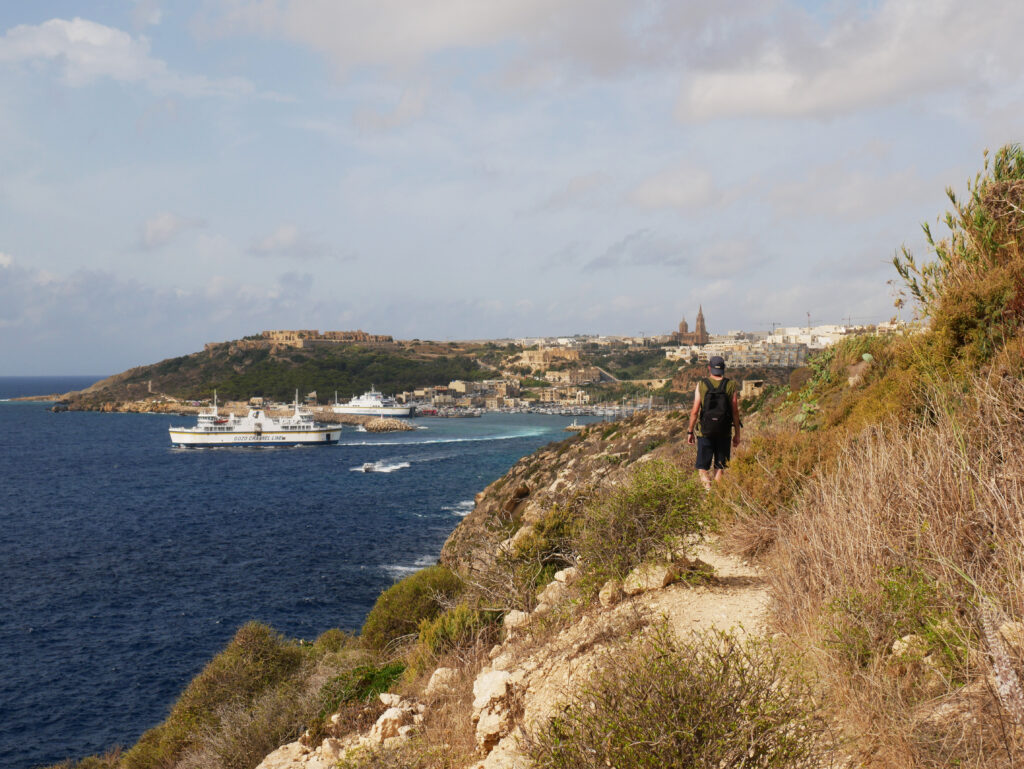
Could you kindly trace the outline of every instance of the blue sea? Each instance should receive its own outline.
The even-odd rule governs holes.
[[[101,377],[0,378],[0,767],[25,769],[133,744],[142,732],[161,721],[182,689],[248,619],[264,621],[289,637],[312,639],[331,626],[357,632],[378,594],[398,579],[436,561],[443,541],[472,506],[473,496],[521,458],[547,442],[564,438],[569,419],[536,415],[491,415],[470,419],[417,418],[415,432],[375,435],[346,426],[338,447],[171,449],[167,426],[193,424],[193,417],[48,411],[49,404],[4,401],[22,395],[61,392],[84,387]],[[365,462],[375,462],[381,472],[357,472]]]

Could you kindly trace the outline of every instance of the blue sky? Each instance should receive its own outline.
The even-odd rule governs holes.
[[[1024,6],[1006,3],[645,0],[238,0],[57,2],[0,4],[0,374],[111,373],[268,328],[362,329],[407,338],[457,339],[569,333],[650,334],[668,331],[703,304],[712,331],[811,322],[880,321],[893,315],[890,258],[902,243],[921,252],[920,224],[944,212],[946,186],[961,189],[982,164],[982,152],[1021,139]]]

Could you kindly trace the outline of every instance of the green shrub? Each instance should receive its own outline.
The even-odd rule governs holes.
[[[215,727],[220,722],[219,711],[234,702],[255,700],[261,693],[283,683],[298,673],[304,659],[304,652],[295,644],[287,641],[267,626],[251,621],[239,629],[232,640],[187,687],[163,723],[146,732],[135,746],[124,755],[121,765],[127,769],[150,769],[154,767],[172,765],[179,755],[197,740],[203,732]]]
[[[318,652],[331,653],[337,653],[353,642],[353,637],[338,628],[331,628],[320,635],[314,642],[314,647]]]
[[[920,571],[907,567],[896,567],[879,576],[871,590],[851,589],[843,596],[828,603],[823,619],[826,644],[837,651],[855,667],[866,667],[875,656],[887,654],[896,639],[912,634],[921,638],[926,650],[945,671],[950,679],[962,683],[966,681],[968,643],[973,633],[957,630],[955,602],[937,581]]]
[[[438,601],[439,598],[452,600],[462,592],[463,586],[458,577],[441,564],[417,572],[395,584],[380,595],[366,619],[361,632],[362,642],[370,649],[382,650],[392,641],[400,637],[416,633],[422,621],[431,619],[439,614],[442,608]]]
[[[594,586],[611,577],[623,578],[636,566],[658,552],[665,553],[683,537],[704,531],[711,521],[703,505],[703,494],[692,474],[664,461],[651,461],[638,466],[628,485],[604,492],[586,503],[574,525],[573,542],[589,581]]]
[[[190,747],[174,765],[176,769],[250,769],[276,748],[299,737],[310,719],[313,703],[300,680],[293,680],[271,688],[252,700],[235,700],[217,709],[217,724],[201,729]]]
[[[936,259],[920,266],[905,247],[893,260],[911,298],[916,301],[918,312],[932,320],[932,331],[945,356],[961,358],[970,366],[985,362],[1018,332],[1024,320],[1024,149],[1017,144],[1004,146],[990,159],[986,153],[984,169],[968,187],[967,198],[962,201],[948,191],[952,208],[943,219],[949,234],[937,241],[926,224],[923,230]]]
[[[566,504],[552,506],[539,521],[534,524],[531,532],[517,543],[511,554],[511,559],[522,571],[516,579],[520,591],[535,593],[537,589],[547,583],[556,571],[572,564],[572,530],[574,523],[574,500]],[[539,574],[543,571],[550,572],[546,579]]]
[[[319,717],[323,719],[338,709],[342,703],[351,702],[366,701],[389,689],[405,670],[405,664],[398,662],[381,666],[367,665],[358,666],[337,676],[331,678],[320,688],[319,697],[321,705]]]
[[[640,769],[718,769],[724,767],[796,768],[825,766],[826,728],[807,682],[792,663],[766,642],[743,642],[728,633],[713,633],[680,643],[668,628],[663,628],[648,639],[627,650],[610,653],[573,701],[529,738],[529,754],[539,769]]]
[[[420,625],[416,650],[412,656],[411,669],[415,674],[426,670],[441,656],[470,649],[495,632],[497,619],[501,616],[498,612],[479,610],[462,603],[430,619],[423,620]]]

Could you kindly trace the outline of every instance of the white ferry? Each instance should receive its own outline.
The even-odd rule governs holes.
[[[383,417],[411,417],[415,408],[407,405],[401,405],[392,397],[384,395],[371,386],[371,390],[359,396],[354,397],[345,404],[338,404],[335,396],[335,404],[332,409],[334,413],[340,414],[359,415]]]
[[[168,427],[172,445],[186,447],[229,446],[280,446],[336,444],[340,440],[341,426],[315,422],[310,411],[300,409],[297,393],[292,416],[271,417],[261,408],[251,408],[245,418],[232,415],[225,417],[219,415],[216,394],[213,407],[209,412],[199,414],[197,425],[193,427]]]

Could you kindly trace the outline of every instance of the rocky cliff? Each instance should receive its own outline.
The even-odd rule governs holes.
[[[493,769],[530,766],[528,741],[614,653],[632,640],[663,627],[682,638],[716,629],[746,635],[763,629],[768,596],[757,568],[739,558],[720,553],[714,542],[696,535],[654,561],[640,564],[621,580],[610,579],[597,596],[585,586],[585,566],[568,565],[556,572],[524,609],[508,609],[488,646],[444,657],[395,693],[380,694],[377,719],[370,728],[318,739],[303,738],[268,755],[259,769],[326,769],[341,760],[345,766],[460,766]],[[447,540],[440,558],[453,570],[471,581],[533,536],[552,512],[604,490],[626,486],[637,468],[649,464],[690,465],[694,451],[685,443],[688,414],[676,413],[640,415],[621,423],[599,423],[520,460],[509,472],[477,495],[474,508]]]

